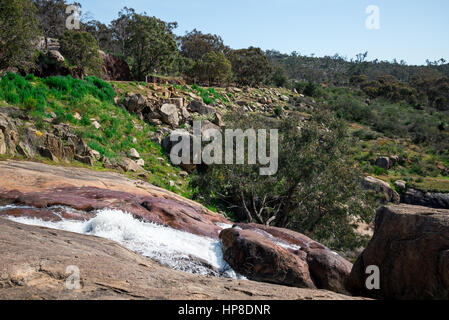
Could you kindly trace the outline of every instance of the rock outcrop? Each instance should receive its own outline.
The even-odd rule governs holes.
[[[434,208],[449,209],[449,193],[437,193],[425,192],[418,190],[413,189],[409,187],[406,191],[401,194],[401,202],[404,203],[413,205],[424,206]]]
[[[14,161],[0,161],[0,205],[14,204],[26,207],[15,207],[0,211],[1,216],[20,216],[41,218],[46,221],[59,221],[63,218],[74,220],[90,220],[97,210],[107,208],[120,210],[132,214],[135,218],[214,239],[222,238],[224,256],[233,269],[254,280],[305,288],[324,288],[344,293],[344,282],[348,274],[347,266],[348,262],[319,243],[299,233],[285,229],[254,224],[239,224],[234,228],[222,230],[223,225],[233,225],[230,221],[195,202],[142,181],[135,181],[116,173],[95,171],[82,168],[56,167],[38,163]]]
[[[13,156],[18,153],[27,158],[32,158],[37,154],[56,162],[63,160],[71,160],[75,159],[86,164],[93,165],[95,160],[93,152],[81,138],[73,133],[71,127],[65,124],[53,124],[50,130],[42,132],[36,129],[34,125],[21,119],[26,118],[26,114],[22,110],[12,107],[9,107],[0,109],[0,154],[7,154]]]
[[[102,77],[104,80],[123,81],[130,81],[132,78],[130,69],[128,63],[124,60],[120,58],[100,50],[99,53],[101,58],[103,62],[102,67]]]
[[[417,206],[400,205],[382,207],[377,210],[374,235],[367,247],[359,257],[353,267],[348,283],[348,287],[353,294],[390,299],[447,299],[449,295],[448,279],[449,275],[448,260],[449,238],[449,210],[435,209]],[[380,289],[368,290],[365,285],[367,277],[366,270],[367,266],[377,266],[380,271]]]

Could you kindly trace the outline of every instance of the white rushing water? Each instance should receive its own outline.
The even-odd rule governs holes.
[[[20,223],[29,225],[40,226],[83,234],[99,236],[119,243],[128,248],[174,269],[199,274],[205,274],[235,278],[243,278],[234,271],[224,260],[220,241],[206,237],[199,236],[186,232],[148,222],[144,222],[136,219],[130,214],[117,210],[104,209],[98,211],[95,217],[87,221],[64,220],[56,222],[44,221],[40,219],[25,217],[9,217],[10,220]],[[10,209],[15,206],[7,206],[0,209]],[[222,228],[231,227],[222,225]]]

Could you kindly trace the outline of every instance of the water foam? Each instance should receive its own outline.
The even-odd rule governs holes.
[[[101,237],[117,242],[128,248],[174,269],[199,274],[221,276],[235,278],[244,278],[239,275],[224,261],[220,242],[211,238],[199,236],[186,232],[148,222],[139,221],[129,214],[118,210],[103,209],[98,211],[95,217],[87,221],[81,221],[65,220],[54,222],[28,217],[8,217],[13,221],[25,224],[45,227]]]

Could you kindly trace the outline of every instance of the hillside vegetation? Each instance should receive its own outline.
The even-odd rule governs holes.
[[[9,74],[0,80],[0,95],[2,107],[13,106],[20,106],[26,113],[28,118],[40,132],[51,131],[55,124],[65,123],[70,125],[74,132],[84,140],[90,148],[99,152],[100,156],[104,156],[114,161],[126,156],[130,149],[135,148],[145,162],[144,167],[148,173],[143,178],[156,185],[190,197],[186,180],[180,178],[178,174],[181,170],[170,165],[160,146],[150,140],[149,135],[155,128],[128,111],[114,102],[115,93],[113,87],[105,81],[90,76],[83,80],[70,77],[50,77],[43,79],[30,75],[24,78],[18,75]],[[97,169],[104,168],[101,163],[96,162]],[[169,181],[176,181],[176,185],[171,185]],[[94,122],[99,123],[99,128],[95,127]]]
[[[143,172],[126,171],[130,177],[144,180],[201,202],[213,210],[222,212],[237,221],[249,219],[241,211],[233,209],[213,193],[219,191],[221,181],[213,171],[198,170],[187,176],[182,169],[172,165],[166,152],[161,148],[161,142],[154,139],[155,135],[167,135],[170,131],[137,113],[127,110],[125,101],[128,96],[140,95],[164,101],[167,91],[186,100],[186,105],[197,99],[224,114],[229,127],[236,127],[240,120],[231,118],[234,113],[245,114],[244,126],[257,127],[259,121],[271,126],[269,119],[292,124],[299,119],[312,125],[325,123],[328,128],[342,124],[345,128],[337,139],[349,157],[330,151],[335,158],[335,167],[316,151],[309,153],[306,140],[299,144],[303,149],[292,162],[298,164],[300,153],[310,166],[301,168],[309,173],[321,166],[330,170],[328,176],[319,170],[320,175],[305,181],[306,185],[313,186],[309,191],[324,195],[326,210],[338,210],[339,203],[349,203],[343,198],[354,193],[356,189],[350,174],[359,172],[377,177],[392,184],[397,180],[405,180],[408,186],[424,191],[449,192],[448,163],[448,152],[441,148],[438,141],[446,141],[446,130],[434,129],[436,120],[443,121],[445,113],[430,113],[425,110],[416,110],[407,104],[389,102],[382,98],[373,99],[367,103],[368,96],[360,89],[313,86],[312,90],[307,84],[293,91],[287,88],[260,87],[256,88],[206,87],[181,83],[169,77],[161,78],[159,83],[104,81],[94,77],[87,77],[83,80],[70,77],[54,77],[40,78],[30,75],[24,77],[9,73],[0,80],[0,105],[5,109],[18,105],[23,112],[25,119],[37,127],[39,136],[51,131],[59,124],[66,124],[98,154],[93,166],[98,170],[123,170],[118,164],[125,158],[129,157],[129,151],[134,148],[144,161]],[[288,210],[290,218],[281,224],[312,235],[334,248],[350,248],[363,244],[362,238],[353,238],[345,219],[351,217],[344,214],[345,220],[337,220],[339,214],[335,213],[332,220],[317,223],[314,218],[294,214]],[[246,182],[247,188],[252,183],[264,193],[269,192],[271,196],[278,192],[283,180],[263,182],[242,168],[242,174],[251,179]],[[374,163],[381,156],[398,157],[398,161],[390,168],[381,168]],[[367,207],[352,210],[353,215],[361,215],[363,221],[372,222],[372,211]],[[330,196],[338,183],[342,183],[340,190],[351,187],[352,193],[342,194],[333,200]],[[213,116],[193,113],[193,120],[214,121]],[[282,166],[288,178],[300,166]],[[233,168],[231,176],[222,181],[229,183],[239,175]],[[302,211],[310,214],[317,204],[312,201],[309,209]],[[34,158],[40,161],[50,161],[38,153]],[[329,120],[315,116],[323,112],[328,114]],[[418,133],[433,137],[422,140],[418,139]],[[339,171],[343,175],[336,181],[331,181]],[[422,131],[417,132],[414,127],[421,124]],[[257,189],[241,189],[252,194]],[[268,210],[264,219],[272,221]],[[74,159],[71,164],[86,165]],[[298,173],[300,179],[306,179],[304,173]],[[425,127],[422,118],[430,120]],[[263,116],[267,120],[256,120],[258,116]],[[263,104],[263,100],[269,100],[270,104]],[[324,191],[326,185],[333,190]],[[337,221],[343,224],[336,229]],[[24,157],[18,153],[14,157]],[[185,128],[188,123],[179,125]]]

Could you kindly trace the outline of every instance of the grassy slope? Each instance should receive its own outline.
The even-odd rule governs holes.
[[[91,148],[112,159],[118,159],[132,148],[136,149],[145,163],[144,167],[149,173],[146,178],[148,182],[191,198],[191,193],[188,187],[188,180],[180,179],[179,174],[180,169],[170,165],[167,157],[162,151],[159,145],[150,141],[148,132],[156,130],[152,126],[146,123],[113,102],[115,94],[111,86],[104,82],[96,79],[90,78],[85,81],[57,77],[44,79],[30,78],[26,81],[18,77],[11,77],[10,82],[3,79],[0,85],[0,106],[15,105],[26,110],[39,130],[43,131],[52,128],[48,121],[56,114],[57,122],[68,123],[88,144]],[[101,128],[97,129],[92,125],[91,118],[100,122]],[[103,170],[100,163],[96,163],[95,169]],[[170,187],[170,179],[176,183],[175,187]],[[76,119],[76,113],[83,116],[81,120]],[[73,164],[82,165],[74,160]],[[135,174],[127,173],[132,178]]]
[[[135,147],[145,161],[145,168],[150,172],[146,180],[156,185],[189,197],[193,194],[188,185],[188,180],[181,179],[178,174],[181,169],[170,166],[167,157],[162,151],[159,145],[151,142],[148,136],[155,128],[141,120],[123,108],[114,104],[113,99],[116,94],[121,99],[129,92],[140,93],[146,96],[150,94],[163,98],[163,90],[174,89],[188,100],[192,99],[190,93],[202,98],[207,103],[215,102],[225,109],[237,100],[246,99],[252,104],[254,95],[264,95],[260,89],[252,89],[246,93],[236,94],[228,92],[222,88],[201,88],[197,86],[159,85],[155,88],[152,84],[133,82],[110,82],[117,89],[113,92],[107,83],[90,78],[84,81],[67,78],[57,78],[47,80],[30,77],[26,80],[14,79],[6,83],[2,80],[0,87],[0,106],[11,104],[20,106],[28,111],[39,128],[45,130],[51,126],[46,121],[52,112],[56,114],[58,121],[68,123],[84,138],[91,148],[112,159],[121,157],[123,152]],[[448,166],[447,156],[436,153],[431,149],[422,145],[413,144],[409,138],[392,136],[360,121],[350,120],[350,131],[356,139],[353,149],[355,158],[366,173],[376,176],[391,183],[399,179],[406,180],[410,186],[427,191],[449,192],[449,180],[441,169]],[[318,103],[333,109],[336,113],[351,112],[352,105],[361,105],[366,96],[348,89],[325,88],[317,98]],[[396,166],[390,170],[386,171],[372,165],[372,160],[381,155],[399,155],[407,159],[403,166]],[[405,111],[418,112],[403,105],[386,103],[379,101],[374,103],[372,108],[377,112],[389,112],[395,115]],[[293,107],[280,101],[275,101],[288,112],[294,110],[306,115],[308,111]],[[91,119],[97,120],[102,126],[97,130],[91,123]],[[300,96],[285,89],[278,89],[282,94]],[[79,121],[73,116],[77,113],[83,116]],[[170,180],[177,182],[175,187],[170,187]],[[96,163],[96,169],[102,170],[101,165]]]

